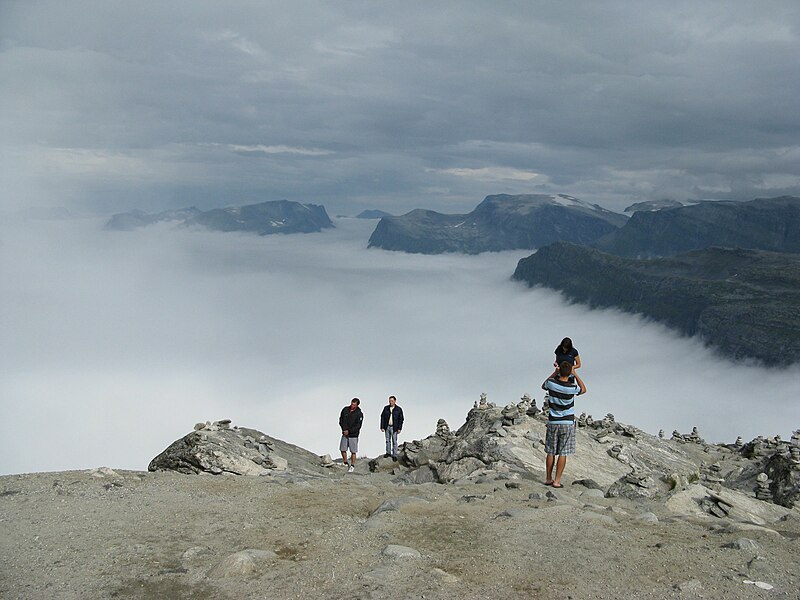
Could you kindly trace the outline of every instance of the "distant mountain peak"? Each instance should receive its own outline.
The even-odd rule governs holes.
[[[275,233],[308,233],[317,232],[333,226],[323,206],[284,200],[279,200],[239,206],[231,206],[203,211],[193,207],[187,209],[169,210],[154,214],[148,214],[138,210],[113,215],[105,227],[114,230],[132,230],[159,222],[173,221],[182,226],[198,226],[217,231],[248,231],[263,235]]]
[[[418,253],[462,252],[472,254],[483,252],[516,249],[532,249],[560,240],[569,240],[578,243],[590,243],[623,225],[628,219],[624,216],[564,194],[526,194],[520,195],[499,194],[487,196],[470,214],[443,214],[427,209],[415,209],[399,217],[382,218],[370,238],[369,246]]]

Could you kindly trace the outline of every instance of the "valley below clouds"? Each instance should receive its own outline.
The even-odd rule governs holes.
[[[365,248],[375,221],[335,218],[336,229],[314,234],[265,236],[178,229],[165,224],[130,232],[105,231],[99,218],[61,220],[18,220],[0,225],[0,403],[5,410],[0,430],[0,474],[89,468],[99,466],[143,470],[154,456],[200,421],[228,418],[319,454],[338,455],[338,412],[354,396],[361,398],[365,419],[359,454],[374,456],[384,451],[378,416],[389,394],[396,395],[407,416],[400,442],[432,435],[440,417],[456,430],[482,392],[499,405],[517,402],[526,391],[541,403],[540,383],[550,373],[555,345],[565,336],[571,336],[583,359],[581,373],[590,391],[575,406],[597,418],[611,411],[618,420],[652,432],[688,431],[694,426],[711,442],[778,434],[787,439],[800,420],[800,366],[778,370],[723,359],[694,339],[683,338],[640,317],[568,304],[559,293],[510,281],[516,262],[530,251],[424,256]]]

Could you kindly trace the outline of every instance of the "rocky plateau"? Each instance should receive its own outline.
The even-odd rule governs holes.
[[[722,444],[705,442],[698,431],[653,435],[605,416],[580,415],[577,424],[577,454],[569,458],[561,490],[544,485],[544,441],[547,407],[525,395],[518,401],[497,407],[482,394],[456,432],[440,419],[430,437],[403,442],[397,461],[382,457],[359,460],[354,474],[335,461],[226,420],[201,422],[153,459],[147,471],[122,471],[105,467],[84,471],[0,476],[0,595],[4,598],[496,598],[798,598],[800,575],[800,429],[788,440],[772,437]]]

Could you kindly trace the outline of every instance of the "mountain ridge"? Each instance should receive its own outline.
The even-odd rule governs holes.
[[[108,220],[105,229],[127,231],[161,222],[173,222],[178,226],[188,227],[197,226],[211,230],[225,232],[241,231],[265,235],[280,233],[314,233],[334,226],[323,205],[305,204],[287,200],[278,200],[245,205],[211,209],[206,211],[192,207],[150,214],[139,211],[115,214]]]
[[[800,255],[743,249],[707,248],[672,257],[652,259],[635,259],[604,253],[595,249],[562,242],[539,249],[536,253],[519,261],[512,279],[559,290],[572,300],[594,307],[615,307],[627,312],[640,313],[690,336],[696,335],[731,358],[750,358],[772,366],[783,366],[800,361]]]
[[[381,218],[369,240],[368,247],[427,254],[436,254],[446,252],[461,252],[469,254],[518,249],[532,249],[563,239],[576,239],[582,243],[590,243],[621,226],[627,221],[627,217],[567,195],[517,195],[500,194],[487,196],[472,212],[465,214],[446,214],[426,209],[415,209],[401,216]]]

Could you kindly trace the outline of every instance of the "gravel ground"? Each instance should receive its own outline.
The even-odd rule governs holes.
[[[336,466],[327,477],[259,477],[195,475],[103,470],[0,476],[0,597],[6,600],[114,598],[160,599],[265,598],[545,598],[549,599],[674,598],[800,598],[800,510],[764,529],[750,530],[727,519],[671,515],[660,502],[600,498],[578,485],[555,490],[535,481],[502,482],[462,485],[395,485],[388,474],[368,473],[364,461],[353,475]],[[771,585],[771,591],[748,582]]]

